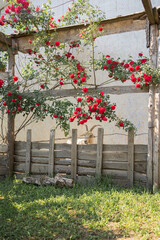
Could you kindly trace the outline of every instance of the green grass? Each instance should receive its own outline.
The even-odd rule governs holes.
[[[38,187],[24,184],[19,180],[14,179],[13,181],[7,179],[0,182],[0,240],[46,240],[53,239],[62,240],[77,239],[85,240],[98,239],[102,240],[107,239],[160,239],[160,192],[154,195],[150,194],[147,190],[140,188],[124,189],[111,186],[108,181],[98,182],[93,185],[84,186],[76,185],[71,189],[64,188],[62,189],[50,186],[46,187]]]

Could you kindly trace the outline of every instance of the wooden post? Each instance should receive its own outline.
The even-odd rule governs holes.
[[[101,176],[102,172],[103,155],[103,139],[104,129],[102,128],[98,128],[98,132],[97,143],[97,153],[96,168],[96,176]]]
[[[75,180],[76,180],[77,168],[77,129],[72,129],[72,139],[71,154],[71,177]]]
[[[158,87],[157,89],[157,93],[155,93],[155,112],[154,129],[154,145],[153,162],[153,192],[155,192],[160,186],[160,90]]]
[[[14,124],[15,117],[8,114],[8,128],[7,137],[8,149],[7,156],[8,160],[9,176],[12,176],[13,174],[14,158],[14,128],[15,122]],[[14,76],[15,57],[10,48],[9,50],[9,61],[8,65],[9,75],[10,77]],[[10,81],[9,79],[8,81]]]
[[[148,149],[147,168],[147,185],[148,187],[152,192],[155,179],[154,181],[154,172],[156,171],[155,166],[155,162],[159,160],[154,158],[156,157],[157,159],[158,154],[157,153],[157,149],[155,153],[155,147],[157,148],[158,145],[157,141],[158,141],[157,130],[158,132],[157,127],[155,128],[155,86],[150,86],[149,93],[149,99],[148,126]],[[158,25],[156,24],[150,26],[150,46],[149,50],[150,58],[150,63],[153,68],[156,68],[157,66],[158,52],[158,36],[159,34]],[[157,103],[156,104],[158,104],[157,99],[156,101]],[[155,137],[156,135],[156,139]]]
[[[55,130],[52,129],[50,132],[50,136],[49,151],[49,158],[48,171],[48,175],[53,175],[55,170],[55,165],[54,167],[55,163],[54,152],[55,136]]]
[[[133,186],[134,180],[134,130],[129,130],[128,133],[128,177],[129,185],[132,186]]]
[[[25,172],[26,174],[30,174],[31,168],[31,129],[28,129],[27,132],[26,147],[26,163]]]

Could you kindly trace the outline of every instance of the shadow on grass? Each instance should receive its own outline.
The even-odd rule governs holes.
[[[19,180],[6,180],[0,183],[0,239],[3,240],[24,240],[28,239],[33,240],[42,240],[57,239],[61,240],[74,239],[81,239],[85,240],[96,239],[117,239],[123,236],[122,235],[115,226],[121,217],[121,213],[119,213],[117,207],[119,199],[116,196],[116,192],[123,192],[124,189],[112,186],[110,180],[106,179],[98,179],[92,186],[89,182],[85,187],[81,185],[77,184],[72,189],[64,188],[56,188],[52,186],[44,187],[40,186],[40,187],[24,184]],[[141,193],[145,190],[141,188],[126,189],[125,191],[142,194]],[[116,212],[116,218],[112,216],[114,211]],[[115,224],[111,228],[111,220]],[[114,192],[114,197],[110,194]]]

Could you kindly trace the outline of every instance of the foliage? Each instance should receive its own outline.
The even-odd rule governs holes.
[[[70,239],[84,239],[88,240],[95,239],[122,239],[129,238],[142,240],[153,239],[159,239],[160,235],[160,201],[160,193],[152,194],[142,188],[135,187],[131,189],[126,189],[112,186],[110,178],[102,181],[82,186],[76,184],[73,189],[62,188],[57,188],[53,186],[44,187],[40,187],[23,184],[19,179],[12,182],[11,180],[0,181],[0,235],[2,240],[19,240],[26,239],[30,240],[45,239],[59,239],[63,240]]]

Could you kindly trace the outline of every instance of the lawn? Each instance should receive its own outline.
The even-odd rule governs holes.
[[[63,189],[50,186],[46,187],[40,187],[23,184],[20,180],[15,179],[12,181],[8,179],[0,182],[0,240],[44,240],[55,239],[60,240],[79,239],[83,240],[100,239],[160,239],[160,192],[153,195],[146,190],[142,188],[135,187],[131,189],[126,189],[112,186],[109,181],[105,180],[101,181],[97,181],[94,185],[90,186],[75,185],[73,189],[63,188]]]

